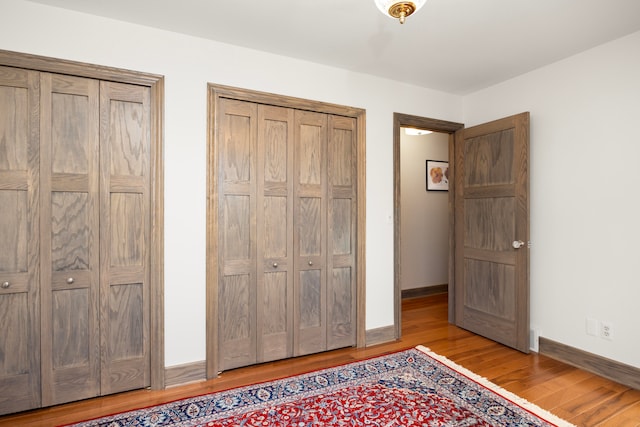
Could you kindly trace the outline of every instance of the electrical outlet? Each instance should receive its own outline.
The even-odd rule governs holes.
[[[607,340],[613,340],[613,333],[614,335],[613,325],[611,322],[601,321],[600,324],[600,337]]]

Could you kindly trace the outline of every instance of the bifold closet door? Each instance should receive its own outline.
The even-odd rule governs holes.
[[[294,152],[294,110],[275,106],[258,105],[257,166],[257,204],[258,212],[256,216],[257,236],[257,362],[263,362],[291,357],[293,353],[293,310],[294,296],[293,283],[294,279],[293,246],[293,169],[292,164]]]
[[[0,251],[0,365],[0,414],[57,404],[147,386],[150,382],[149,323],[150,188],[150,90],[146,87],[106,82],[85,78],[0,67],[0,240],[4,248]]]
[[[41,79],[41,154],[42,216],[41,227],[42,405],[46,406],[148,386],[150,362],[148,336],[149,322],[148,238],[150,234],[149,193],[149,96],[147,88],[74,77],[43,73]]]
[[[219,252],[220,266],[218,291],[219,299],[219,358],[221,370],[289,357],[293,355],[293,188],[294,110],[234,100],[221,100],[218,117],[220,123],[218,176],[219,184],[219,208],[218,217],[220,229]]]
[[[319,352],[334,348],[355,345],[355,330],[356,156],[355,119],[225,98],[219,100],[216,116],[218,256],[218,364],[221,371],[256,363]]]
[[[149,345],[150,311],[149,254],[150,246],[150,88],[127,84],[100,82],[100,237],[100,291],[101,395],[110,394],[127,390],[143,388],[150,385],[150,349]]]
[[[327,136],[328,118],[326,114],[296,110],[295,115],[295,139],[296,143],[294,161],[294,245],[295,267],[294,338],[294,356],[303,355],[327,350],[327,246],[326,242],[327,230]]]
[[[257,363],[256,332],[257,303],[256,298],[256,198],[257,178],[256,174],[257,132],[257,105],[253,103],[225,99],[220,102],[217,120],[219,124],[217,140],[219,144],[217,169],[218,179],[219,272],[218,295],[218,356],[220,371]]]
[[[26,410],[40,406],[40,362],[38,297],[39,275],[39,113],[38,108],[39,86],[39,76],[37,72],[5,67],[0,67],[0,241],[2,245],[0,252],[0,324],[2,328],[0,337],[0,414]]]
[[[327,350],[356,345],[356,267],[357,171],[356,122],[354,118],[331,115],[328,121],[328,147],[327,151],[328,163],[327,169],[328,177],[328,223],[327,246],[329,254],[327,260]]]
[[[46,406],[100,395],[99,279],[99,83],[91,79],[41,73],[41,204],[42,217],[40,233],[41,249],[41,287],[42,405]]]

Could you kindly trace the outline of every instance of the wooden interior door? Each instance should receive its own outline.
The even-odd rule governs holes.
[[[327,259],[327,350],[356,345],[356,267],[357,175],[356,122],[354,118],[330,115],[328,119],[328,148],[327,152],[328,192],[327,196],[328,202],[327,250],[330,254]]]
[[[45,73],[41,73],[41,181],[42,219],[40,233],[41,247],[42,383],[42,405],[46,406],[100,395],[99,291],[99,181],[99,85],[96,80]]]
[[[218,172],[218,213],[219,229],[218,244],[219,248],[218,263],[218,358],[220,371],[256,363],[256,219],[256,163],[255,159],[257,135],[257,104],[248,102],[223,99],[217,112],[219,125]]]
[[[454,166],[455,182],[455,311],[456,325],[527,353],[529,349],[529,169],[529,112],[458,131],[455,135],[455,161]]]
[[[150,211],[150,91],[146,87],[120,83],[100,82],[100,222],[100,288],[101,394],[110,394],[133,389],[146,388],[150,383],[150,351],[149,346],[150,324]]]
[[[257,314],[256,332],[257,338],[257,363],[290,357],[293,355],[293,269],[293,191],[294,111],[288,108],[263,105],[258,105],[257,178],[257,264],[256,284]]]
[[[0,324],[3,328],[0,337],[0,414],[25,410],[40,406],[40,373],[39,306],[38,299],[39,275],[39,76],[36,72],[0,66],[0,241],[2,245],[0,252]]]
[[[327,243],[327,140],[328,118],[326,114],[296,110],[295,115],[295,135],[296,145],[294,165],[294,242],[295,264],[294,341],[294,355],[309,354],[326,350],[327,346]]]

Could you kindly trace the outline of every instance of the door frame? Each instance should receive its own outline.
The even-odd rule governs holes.
[[[151,245],[149,249],[150,275],[150,384],[152,389],[165,389],[164,314],[164,156],[164,76],[67,60],[3,50],[0,50],[0,65],[44,72],[69,75],[149,87],[150,91],[150,129],[151,189],[150,193],[151,217]]]
[[[207,190],[206,227],[206,379],[218,377],[219,367],[217,351],[218,339],[218,225],[217,217],[218,207],[218,193],[217,172],[218,156],[216,144],[218,132],[215,117],[220,98],[225,98],[342,116],[356,118],[357,183],[356,272],[356,347],[365,347],[365,323],[366,283],[365,276],[366,186],[365,149],[366,145],[365,128],[366,110],[359,108],[328,103],[210,83],[208,83],[207,92]]]
[[[456,131],[464,128],[464,124],[459,123],[399,113],[395,112],[393,118],[393,155],[394,201],[394,317],[395,339],[401,338],[401,279],[402,275],[401,266],[401,170],[400,157],[401,127],[409,127],[429,130],[431,131],[449,134],[449,145],[448,149],[450,162],[450,176],[453,176],[454,142],[454,135]],[[454,230],[454,202],[455,191],[453,180],[449,180],[449,210],[449,241],[448,294],[448,319],[450,323],[455,323],[454,262],[455,249]]]

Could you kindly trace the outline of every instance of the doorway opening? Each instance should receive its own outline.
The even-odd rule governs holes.
[[[453,192],[445,183],[450,175],[449,160],[453,160],[453,135],[456,130],[463,128],[464,124],[396,113],[394,117],[394,312],[396,337],[401,337],[401,309],[403,290],[405,295],[418,292],[437,292],[448,291],[448,315],[450,323],[454,320],[453,263]],[[411,131],[407,135],[407,129],[427,131],[419,135]],[[428,166],[432,170],[433,176],[427,171]],[[410,228],[416,226],[415,232]]]

